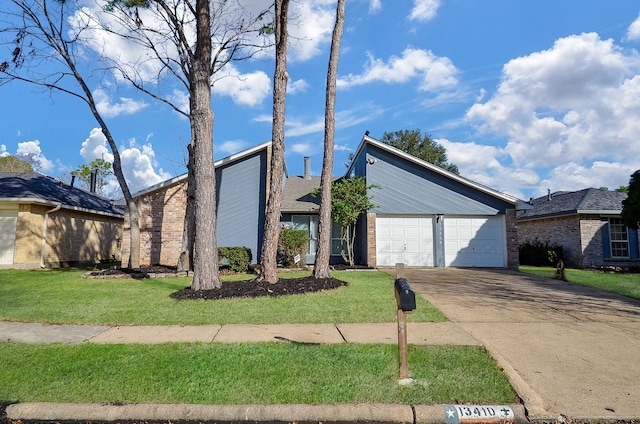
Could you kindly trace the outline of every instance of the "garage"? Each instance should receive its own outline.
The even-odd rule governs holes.
[[[506,263],[505,251],[506,241],[504,220],[502,216],[480,217],[455,217],[447,216],[444,220],[444,257],[446,266],[463,267],[505,267]]]
[[[14,250],[17,219],[17,212],[2,210],[0,210],[0,265],[9,265],[13,264]]]
[[[393,266],[397,263],[403,263],[408,266],[434,266],[434,257],[433,216],[376,216],[376,257],[378,266]]]

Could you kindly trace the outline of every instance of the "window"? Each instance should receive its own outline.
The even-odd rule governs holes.
[[[629,258],[629,238],[627,229],[620,218],[609,218],[609,226],[611,249],[611,256],[614,258]]]
[[[346,252],[346,246],[344,242],[341,237],[341,226],[332,221],[331,242],[331,256],[341,256],[342,252]]]

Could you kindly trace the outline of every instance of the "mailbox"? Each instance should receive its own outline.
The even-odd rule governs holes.
[[[411,288],[408,281],[404,278],[399,278],[395,280],[396,296],[398,308],[405,312],[409,312],[416,309],[416,305],[415,294]]]

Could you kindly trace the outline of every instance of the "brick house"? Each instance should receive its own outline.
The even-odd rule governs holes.
[[[122,235],[123,209],[113,205],[111,201],[95,194],[43,175],[36,173],[0,173],[0,268],[51,268],[81,265],[92,265],[104,260],[111,260],[119,254]]]
[[[550,193],[546,196],[531,200],[532,209],[518,212],[518,236],[521,243],[536,240],[562,246],[565,254],[564,261],[567,266],[581,268],[607,266],[616,266],[627,267],[640,265],[639,254],[639,237],[637,231],[624,226],[621,220],[622,201],[628,196],[624,193],[589,188],[577,191]]]

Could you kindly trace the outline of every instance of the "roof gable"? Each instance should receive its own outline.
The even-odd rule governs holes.
[[[60,204],[63,208],[93,213],[123,217],[123,210],[113,204],[110,200],[98,195],[70,185],[66,183],[38,173],[0,173],[0,201],[12,202],[35,203],[54,205]]]
[[[359,157],[364,153],[366,145],[371,145],[376,147],[424,169],[428,171],[467,187],[493,197],[501,201],[514,205],[518,209],[528,209],[530,206],[525,202],[517,198],[495,190],[465,178],[411,155],[401,150],[365,135],[357,149],[353,159],[345,174],[345,178],[353,172]]]

